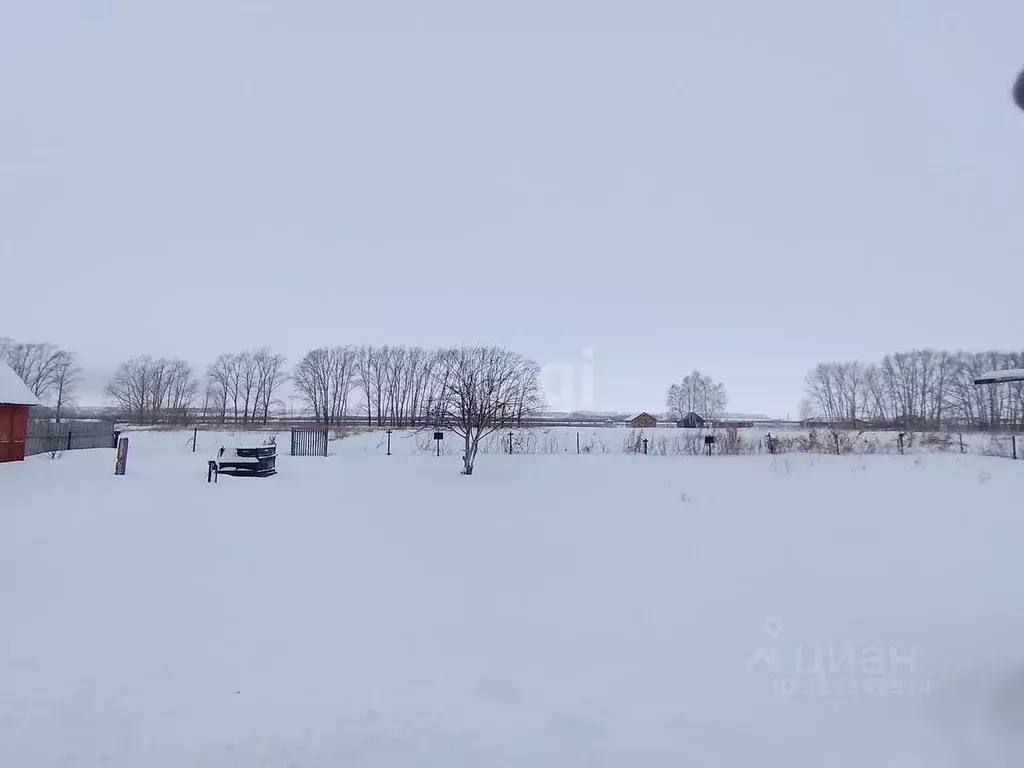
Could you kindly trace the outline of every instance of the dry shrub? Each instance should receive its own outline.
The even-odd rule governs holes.
[[[715,452],[725,455],[738,455],[747,454],[753,452],[751,447],[741,436],[737,428],[731,426],[717,432],[715,435]]]
[[[610,452],[610,448],[597,436],[592,436],[589,440],[580,444],[580,452],[584,454],[590,454],[597,453],[606,454]]]
[[[795,452],[808,453],[822,453],[824,444],[821,436],[816,429],[811,429],[807,435],[799,435],[792,438],[792,447]]]
[[[781,436],[772,435],[772,441],[773,453],[777,454],[801,452],[802,448],[802,436],[795,436],[791,435]]]
[[[561,445],[556,435],[549,430],[547,430],[540,440],[539,451],[546,454],[553,454],[557,453],[568,452],[568,447]],[[530,441],[524,439],[523,452],[527,452],[526,447]]]
[[[919,442],[921,446],[936,451],[942,452],[955,450],[959,450],[958,443],[954,442],[953,435],[948,433],[932,432],[925,432],[917,435],[913,433],[907,433],[906,437],[911,439],[914,442]]]
[[[639,454],[643,453],[643,442],[645,435],[642,429],[639,433],[633,428],[623,442],[622,453],[627,454]]]

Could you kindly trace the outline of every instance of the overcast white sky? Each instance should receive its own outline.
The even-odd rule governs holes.
[[[668,384],[695,368],[727,383],[733,410],[795,415],[805,372],[820,360],[878,357],[907,347],[1024,348],[1022,229],[1024,225],[1024,114],[1014,110],[1008,91],[1023,62],[1024,3],[1014,0],[796,0],[427,2],[81,1],[1,0],[0,16],[0,336],[54,342],[80,352],[95,390],[119,360],[138,353],[184,356],[200,368],[219,352],[267,344],[295,359],[315,345],[499,343],[549,364],[583,364],[582,349],[593,348],[594,402],[578,405],[627,410],[661,409]]]

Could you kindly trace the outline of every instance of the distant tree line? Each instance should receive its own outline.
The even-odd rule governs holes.
[[[72,403],[76,388],[80,381],[81,370],[75,353],[48,343],[33,343],[17,341],[8,337],[0,337],[0,360],[8,364],[42,403],[52,408],[55,418],[59,421],[64,410]]]
[[[472,411],[500,410],[487,419],[488,425],[517,423],[538,412],[542,399],[539,367],[535,362],[499,347],[437,348],[344,345],[311,349],[289,371],[285,356],[265,347],[220,355],[202,371],[176,357],[137,356],[120,364],[103,390],[121,418],[141,425],[157,423],[264,423],[285,409],[284,388],[289,381],[303,416],[330,427],[357,416],[370,426],[420,427],[454,421],[464,405]],[[924,349],[890,354],[875,363],[855,361],[821,363],[806,374],[800,417],[835,424],[857,424],[914,429],[948,427],[983,429],[1024,429],[1024,382],[977,386],[972,382],[985,371],[1024,368],[1024,352],[953,352]],[[0,356],[58,419],[73,402],[82,375],[75,353],[49,343],[28,343],[0,336]],[[724,416],[727,399],[725,385],[695,371],[669,387],[665,404],[676,419],[692,411],[711,421]]]
[[[341,346],[311,350],[296,365],[293,375],[293,385],[296,393],[315,420],[327,424],[336,424],[342,418],[357,412],[365,418],[368,426],[401,426],[416,427],[436,420],[443,407],[442,401],[445,391],[447,366],[454,350],[399,346]]]
[[[368,425],[415,427],[441,423],[449,409],[460,377],[475,376],[483,385],[490,381],[496,388],[518,376],[516,393],[492,394],[499,399],[506,419],[519,420],[536,412],[540,393],[540,368],[536,363],[508,350],[496,347],[450,348],[429,349],[403,346],[339,346],[318,348],[307,352],[294,368],[292,382],[295,393],[315,421],[331,425],[358,412]]]
[[[979,429],[1024,428],[1024,383],[1018,382],[978,386],[973,383],[975,378],[990,370],[1024,368],[1024,353],[991,351],[978,353],[961,351],[953,352],[921,349],[887,355],[878,363],[856,361],[821,363],[805,376],[805,396],[801,406],[801,418],[848,424],[862,422],[874,425],[921,429],[948,426]]]
[[[304,415],[314,422],[330,426],[358,416],[369,426],[418,427],[442,422],[451,412],[457,376],[469,375],[471,367],[463,356],[473,351],[490,350],[490,356],[478,362],[486,369],[475,372],[481,386],[499,381],[507,383],[512,376],[506,368],[512,362],[520,381],[515,395],[500,393],[503,419],[518,420],[535,413],[540,398],[539,365],[502,348],[434,349],[400,346],[336,346],[310,349],[289,372],[285,356],[264,348],[220,355],[201,373],[182,359],[144,355],[121,363],[104,391],[122,417],[137,424],[202,422],[252,424],[265,423],[285,407],[282,396],[283,386],[289,382]]]

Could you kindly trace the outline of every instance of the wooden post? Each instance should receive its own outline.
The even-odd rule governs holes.
[[[67,437],[66,450],[72,450],[72,430],[70,424]]]
[[[126,464],[128,455],[129,443],[129,439],[125,437],[119,439],[118,443],[115,467],[115,475],[124,475],[126,471]]]
[[[323,439],[324,451],[323,456],[328,457],[329,450],[328,452],[329,434],[329,430],[325,429],[323,432]]]
[[[1016,436],[1014,434],[1012,437],[1012,457],[1015,461],[1017,458]]]
[[[580,434],[578,431],[576,436],[577,450],[577,454],[580,454],[581,451],[580,446]]]
[[[195,453],[196,451],[197,441],[197,437],[198,429],[194,427],[193,446],[192,452]]]
[[[387,451],[386,455],[389,456],[391,455],[391,438],[392,430],[388,428],[387,433]]]
[[[899,451],[900,455],[904,455],[904,433],[900,432],[898,435],[898,441]]]
[[[512,443],[514,433],[511,430],[509,433],[509,454],[511,455],[513,452],[513,441]]]
[[[959,439],[960,451],[962,455],[965,451],[965,450],[962,433],[959,433]]]

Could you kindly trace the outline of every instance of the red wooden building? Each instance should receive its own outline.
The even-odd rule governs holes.
[[[0,462],[21,461],[25,456],[25,441],[29,418],[29,407],[41,404],[21,379],[6,363],[0,360]]]

